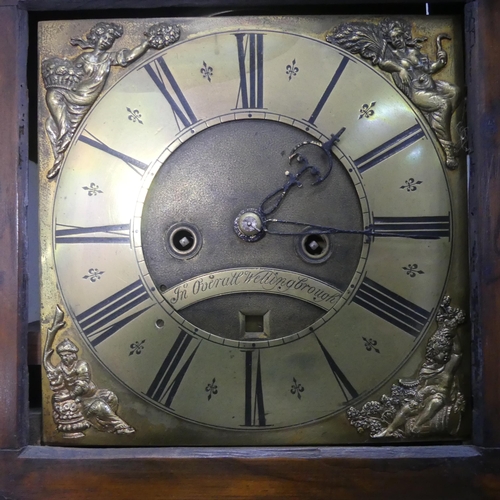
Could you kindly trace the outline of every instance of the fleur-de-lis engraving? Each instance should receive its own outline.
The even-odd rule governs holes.
[[[423,270],[418,269],[418,265],[416,264],[409,264],[408,266],[404,266],[402,269],[406,270],[406,274],[413,278],[418,274],[425,274]]]
[[[289,82],[294,76],[296,76],[299,71],[299,69],[296,65],[296,61],[294,58],[291,65],[287,65],[286,68],[286,74],[287,74],[289,78]]]
[[[417,186],[423,183],[421,182],[423,181],[417,181],[416,182],[414,178],[408,178],[410,179],[406,180],[404,185],[400,186],[400,189],[405,189],[409,192],[412,192],[417,190]]]
[[[369,104],[365,104],[359,109],[360,114],[358,118],[359,119],[363,118],[364,117],[368,119],[369,118],[373,116],[375,112],[372,108],[376,105],[376,102],[372,102],[368,105]]]
[[[380,350],[376,347],[377,345],[377,341],[371,338],[368,339],[364,337],[362,337],[365,343],[365,347],[367,351],[372,351],[372,350],[377,353],[380,353]]]
[[[100,271],[96,268],[90,268],[87,275],[83,276],[83,279],[87,279],[91,281],[90,282],[94,283],[101,278],[102,274],[104,274],[104,271]]]
[[[83,190],[87,191],[88,196],[98,196],[96,195],[104,192],[98,188],[100,187],[94,183],[90,183],[90,186],[85,186],[81,189],[85,189]]]
[[[203,66],[200,70],[200,71],[204,78],[208,80],[208,82],[211,82],[211,78],[213,75],[213,69],[210,65],[209,67],[205,61],[203,61]]]
[[[304,392],[305,388],[297,381],[295,377],[293,377],[293,383],[290,390],[291,394],[296,395],[300,401],[301,397],[301,393]]]
[[[141,354],[141,353],[144,348],[145,339],[141,341],[139,341],[133,342],[130,346],[131,351],[129,352],[129,356],[134,355],[132,354],[137,354],[137,355]]]
[[[217,395],[218,393],[218,387],[216,384],[216,380],[217,379],[213,378],[212,382],[206,385],[205,391],[209,393],[208,395],[208,399],[209,401],[212,397],[212,395]]]
[[[143,124],[142,119],[141,121],[142,116],[139,111],[138,109],[132,110],[128,107],[126,108],[129,113],[130,113],[128,117],[129,120],[135,123]]]

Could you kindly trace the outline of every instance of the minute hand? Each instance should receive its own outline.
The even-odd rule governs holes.
[[[442,230],[438,229],[428,230],[424,227],[421,229],[405,229],[397,231],[388,231],[377,229],[376,225],[372,224],[361,230],[351,229],[344,229],[335,227],[318,225],[302,222],[265,218],[263,221],[263,230],[268,234],[284,236],[301,236],[309,234],[352,234],[363,235],[374,238],[375,236],[384,237],[392,237],[418,239],[437,239],[449,233],[449,229],[444,225]],[[269,223],[307,227],[306,231],[299,232],[295,231],[280,231],[269,229]]]

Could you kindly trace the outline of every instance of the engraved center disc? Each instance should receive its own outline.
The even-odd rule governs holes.
[[[321,317],[333,302],[349,286],[358,265],[363,240],[360,235],[328,235],[331,252],[324,262],[306,261],[297,250],[297,241],[306,226],[283,224],[273,226],[273,231],[296,232],[298,236],[268,234],[258,241],[250,242],[238,238],[233,228],[234,222],[240,213],[250,207],[259,207],[266,197],[287,182],[286,172],[298,167],[288,163],[289,152],[297,145],[313,139],[306,131],[274,121],[253,119],[232,121],[211,127],[195,135],[174,151],[157,173],[146,198],[142,216],[142,241],[145,260],[153,281],[167,299],[174,298],[177,304],[171,303],[186,320],[216,335],[237,340],[245,337],[244,321],[262,321],[266,323],[265,338],[281,338],[305,328]],[[313,186],[314,178],[308,174],[301,177],[302,187],[293,186],[276,212],[269,217],[311,224],[358,230],[362,229],[362,218],[359,200],[351,178],[336,158],[330,176],[320,184]],[[198,245],[191,258],[178,258],[173,250],[168,236],[174,227],[186,227],[185,239],[179,238],[179,245]],[[319,148],[311,146],[303,150],[309,161],[325,171],[328,165],[325,154]]]

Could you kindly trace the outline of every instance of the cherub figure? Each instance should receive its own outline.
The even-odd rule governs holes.
[[[42,61],[42,75],[46,93],[46,102],[50,115],[46,122],[46,130],[51,143],[55,162],[47,175],[49,179],[57,176],[64,158],[64,154],[78,126],[105,86],[112,65],[125,67],[143,56],[149,48],[160,49],[172,44],[179,39],[180,33],[179,27],[160,24],[152,26],[145,34],[146,40],[132,49],[122,49],[116,52],[110,51],[115,41],[123,35],[123,26],[114,23],[99,22],[89,31],[84,40],[79,38],[71,39],[71,44],[90,51],[82,53],[73,59],[50,58]]]
[[[383,395],[379,402],[374,401],[366,403],[360,411],[353,408],[348,409],[348,417],[351,423],[357,427],[360,432],[369,428],[371,437],[377,438],[390,436],[395,437],[405,437],[422,434],[430,434],[446,430],[446,421],[451,413],[462,411],[464,399],[461,393],[457,371],[462,358],[462,354],[458,334],[458,326],[466,321],[464,311],[450,306],[450,297],[444,297],[436,318],[438,328],[427,343],[425,359],[415,379],[409,380],[400,380],[392,387],[390,396]]]
[[[441,144],[446,156],[446,166],[454,170],[458,165],[456,149],[452,141],[451,130],[451,118],[458,106],[461,96],[457,85],[441,80],[434,80],[433,75],[439,72],[447,65],[448,57],[442,46],[442,39],[452,39],[443,33],[436,36],[437,60],[432,62],[427,55],[421,52],[422,44],[427,38],[413,38],[410,24],[403,20],[393,19],[385,19],[377,25],[370,23],[355,23],[341,24],[326,38],[330,43],[337,44],[355,54],[359,54],[392,75],[395,84],[425,115]]]
[[[409,429],[412,434],[419,434],[422,427],[447,405],[452,405],[458,394],[458,385],[456,377],[456,372],[462,357],[460,346],[457,334],[457,327],[466,320],[463,311],[451,307],[449,297],[445,297],[437,317],[438,329],[429,340],[426,350],[426,357],[416,381],[400,381],[401,386],[416,387],[414,398],[409,398],[400,408],[387,428],[378,433],[374,437],[392,436],[395,431],[406,423],[409,417],[413,417],[409,423]]]

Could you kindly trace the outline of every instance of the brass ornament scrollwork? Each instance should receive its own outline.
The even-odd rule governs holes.
[[[425,359],[415,379],[407,380],[401,379],[392,386],[390,396],[384,395],[377,401],[369,401],[359,410],[352,407],[347,410],[347,419],[361,433],[368,431],[372,438],[392,437],[399,438],[444,435],[455,435],[458,431],[465,402],[458,374],[458,369],[463,356],[458,333],[458,326],[465,322],[465,314],[461,309],[451,307],[451,299],[447,296],[442,301],[436,319],[438,327],[427,343]]]
[[[354,54],[358,54],[391,75],[396,85],[420,110],[425,116],[443,148],[446,158],[446,165],[450,170],[458,167],[458,149],[452,141],[451,130],[451,119],[461,100],[461,93],[458,87],[450,82],[434,79],[433,75],[441,71],[448,63],[448,55],[442,45],[442,40],[451,40],[450,36],[444,33],[438,34],[435,41],[437,59],[433,61],[421,51],[423,42],[427,41],[426,37],[414,38],[412,34],[412,26],[406,21],[399,19],[385,19],[378,24],[363,22],[341,24],[326,38],[328,42],[338,45]]]
[[[58,343],[54,350],[53,345],[57,332],[65,327],[64,313],[57,305],[52,325],[48,330],[43,355],[43,365],[53,393],[52,399],[53,417],[58,431],[62,433],[64,438],[77,438],[84,437],[86,430],[93,428],[99,431],[120,434],[131,434],[136,431],[116,414],[118,407],[118,397],[110,390],[97,388],[91,377],[90,365],[85,361],[78,359],[78,347],[67,338]],[[59,363],[53,364],[52,359],[55,350],[60,359]]]
[[[54,57],[43,60],[41,68],[43,83],[46,90],[45,100],[50,115],[45,124],[45,129],[52,147],[54,162],[47,175],[49,179],[56,177],[59,172],[67,148],[78,126],[103,89],[105,85],[112,66],[126,67],[144,55],[150,48],[160,50],[174,43],[179,39],[180,31],[178,26],[161,23],[152,26],[144,33],[147,39],[132,49],[122,49],[118,51],[111,51],[114,42],[123,35],[123,27],[117,23],[99,22],[87,34],[85,39],[73,38],[69,43],[86,51],[71,60]]]

